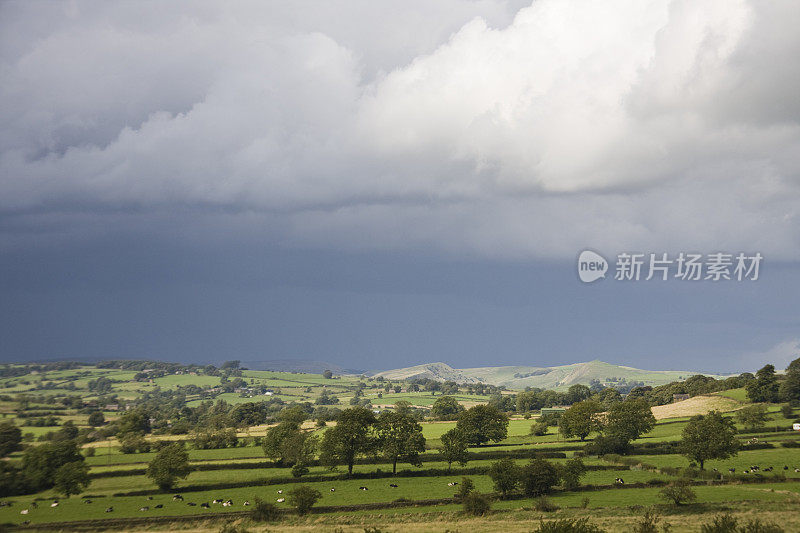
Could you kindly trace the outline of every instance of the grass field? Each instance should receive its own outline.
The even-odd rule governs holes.
[[[453,422],[424,421],[421,426],[428,445],[422,469],[400,462],[397,477],[390,477],[391,465],[381,457],[353,466],[357,479],[342,479],[343,468],[333,471],[323,466],[311,466],[304,485],[318,489],[322,496],[316,506],[332,506],[334,510],[304,518],[287,515],[277,531],[364,531],[366,526],[407,533],[418,531],[533,531],[542,518],[587,516],[610,531],[628,531],[646,507],[653,506],[673,527],[672,532],[697,531],[702,520],[710,520],[714,513],[731,510],[745,516],[768,516],[782,524],[787,531],[800,531],[800,469],[800,449],[781,447],[786,440],[800,440],[800,434],[786,431],[799,413],[784,418],[777,405],[770,405],[766,428],[737,436],[743,444],[753,438],[774,444],[775,448],[743,451],[727,460],[706,462],[706,470],[719,470],[723,479],[715,485],[692,471],[675,471],[689,466],[689,459],[678,454],[627,456],[625,465],[594,457],[582,459],[591,468],[580,480],[587,490],[555,492],[548,497],[560,509],[551,513],[536,511],[533,498],[494,499],[490,518],[469,518],[451,499],[458,488],[447,484],[461,480],[463,469],[456,464],[450,473],[437,455],[443,434],[457,425]],[[288,511],[289,504],[276,502],[296,486],[288,467],[265,467],[264,451],[259,445],[207,450],[188,449],[190,461],[197,469],[168,493],[159,492],[153,482],[142,473],[156,453],[121,454],[116,438],[86,445],[95,447],[95,456],[86,458],[93,479],[83,497],[60,499],[58,507],[49,506],[58,496],[51,490],[1,500],[14,505],[0,507],[0,524],[41,524],[67,521],[190,516],[197,517],[197,522],[152,523],[140,528],[150,530],[218,531],[226,513],[248,510],[242,503],[260,497]],[[88,415],[51,400],[71,393],[87,399],[98,397],[88,389],[88,381],[104,376],[112,380],[111,389],[120,403],[157,389],[174,390],[192,385],[205,389],[222,386],[219,376],[171,374],[145,381],[132,381],[136,372],[86,367],[0,380],[0,413],[36,438],[59,428],[26,426],[27,419],[18,416],[19,402],[24,400],[29,410],[54,413],[60,425],[68,419],[85,428]],[[363,381],[363,396],[375,406],[391,407],[400,399],[419,407],[430,407],[442,394],[426,392],[386,393],[381,384],[350,375],[327,379],[320,375],[248,370],[241,373],[246,387],[267,387],[276,391],[272,397],[227,392],[211,394],[212,399],[234,404],[277,398],[287,401],[313,401],[324,389],[340,398],[343,409]],[[495,489],[485,470],[501,453],[528,450],[564,452],[571,459],[586,443],[562,437],[554,426],[543,437],[528,434],[535,419],[511,418],[507,438],[496,446],[470,447],[472,455],[467,467],[478,491],[493,494]],[[653,430],[636,441],[635,446],[677,442],[692,415],[716,409],[735,417],[735,410],[749,402],[743,389],[735,389],[654,408],[658,422]],[[680,508],[668,505],[659,494],[662,485],[685,475],[693,481],[697,502]],[[735,468],[738,475],[755,465],[775,468],[760,483],[743,483],[728,476],[728,468]],[[456,400],[467,406],[487,402],[488,396],[459,393]],[[388,508],[393,501],[421,502],[441,498],[445,504]],[[263,436],[267,425],[241,429],[239,436]],[[201,509],[198,504],[216,499],[232,499],[233,507],[210,504],[210,509]],[[276,531],[276,526],[246,523],[249,531]],[[361,503],[381,505],[382,509],[348,509]],[[178,435],[158,435],[149,439],[188,439]],[[12,453],[8,461],[19,464],[21,452]],[[306,427],[321,435],[327,428],[315,429],[310,421]],[[183,493],[184,502],[173,501],[172,494]],[[120,412],[105,412],[108,419],[120,416]],[[189,398],[187,405],[198,405],[202,400]],[[624,486],[615,485],[615,478],[624,478]],[[520,467],[528,462],[524,459],[514,459]],[[564,458],[550,461],[563,465]]]

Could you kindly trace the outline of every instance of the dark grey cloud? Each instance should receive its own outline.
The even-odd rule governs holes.
[[[3,358],[91,354],[229,358],[302,356],[364,367],[363,360],[411,363],[437,359],[480,365],[489,353],[509,362],[553,363],[597,357],[659,367],[667,354],[681,353],[675,364],[690,363],[705,353],[717,367],[788,354],[797,346],[797,316],[790,287],[800,254],[800,91],[800,8],[796,2],[712,1],[445,1],[363,2],[210,2],[2,2],[0,11],[0,267],[3,271]],[[576,252],[588,246],[601,251],[761,251],[776,268],[754,287],[578,287],[571,269]]]
[[[342,247],[429,248],[489,256],[566,257],[588,242],[599,248],[747,248],[757,245],[774,256],[797,258],[800,132],[795,94],[800,87],[796,25],[800,12],[795,2],[620,2],[613,4],[541,1],[528,6],[502,2],[297,4],[249,3],[226,4],[4,3],[3,16],[0,157],[0,209],[8,216],[35,209],[46,214],[76,211],[97,217],[102,226],[114,228],[107,210],[137,210],[143,224],[154,223],[162,210],[185,209],[228,213],[218,223],[247,224],[280,212],[285,240]],[[19,243],[19,235],[4,231],[3,244]]]

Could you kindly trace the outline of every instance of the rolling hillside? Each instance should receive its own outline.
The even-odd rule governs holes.
[[[629,383],[633,381],[642,382],[646,385],[655,386],[686,378],[699,372],[685,371],[657,371],[643,370],[625,366],[615,365],[596,360],[589,362],[550,367],[510,366],[455,369],[444,363],[438,362],[380,372],[374,375],[390,379],[428,378],[443,381],[454,381],[458,383],[483,383],[515,389],[523,389],[528,386],[546,389],[562,389],[574,384],[589,384],[591,380],[596,379],[605,384],[619,383],[623,379]]]

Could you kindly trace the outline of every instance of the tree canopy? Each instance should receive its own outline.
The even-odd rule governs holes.
[[[414,466],[422,466],[419,454],[425,451],[425,439],[422,433],[422,427],[411,415],[398,412],[385,411],[379,417],[376,424],[376,434],[380,451],[392,464],[392,472],[395,474],[398,461],[406,462]]]
[[[702,471],[706,460],[715,459],[725,459],[738,453],[739,446],[736,436],[736,429],[732,420],[714,410],[705,415],[697,415],[691,418],[687,426],[683,429],[681,447],[683,455],[699,464]]]
[[[561,415],[559,422],[559,430],[563,436],[568,438],[576,436],[582,441],[593,431],[599,430],[601,426],[597,416],[602,410],[600,404],[591,400],[584,400],[574,404]]]
[[[477,405],[463,412],[459,417],[456,426],[469,444],[481,445],[491,441],[499,442],[507,437],[508,419],[506,415],[495,407],[488,405]]]
[[[353,466],[358,456],[372,454],[376,451],[377,441],[373,434],[373,427],[377,421],[373,412],[363,407],[352,407],[341,412],[337,419],[337,425],[327,430],[324,435],[320,448],[320,458],[323,463],[332,466],[339,464],[345,464],[348,468],[348,474],[352,475]]]
[[[159,451],[156,456],[150,463],[145,474],[152,479],[160,489],[165,490],[171,489],[179,478],[186,478],[192,469],[189,465],[187,452],[181,444],[175,443],[166,446]]]

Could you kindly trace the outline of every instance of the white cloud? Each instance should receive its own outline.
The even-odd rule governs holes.
[[[790,362],[800,357],[800,339],[794,338],[777,344],[766,351],[753,353],[747,353],[740,356],[740,367],[746,369],[753,373],[766,364],[772,364],[778,371],[782,371],[788,366]]]
[[[783,259],[800,257],[800,105],[795,95],[800,89],[800,38],[795,31],[800,14],[796,2],[584,1],[538,0],[509,19],[516,6],[500,2],[399,4],[381,19],[372,3],[353,3],[347,11],[302,4],[279,11],[264,5],[197,4],[168,6],[141,19],[130,5],[82,4],[66,13],[43,14],[36,4],[4,4],[0,73],[0,214],[27,213],[23,223],[64,211],[77,211],[115,227],[107,212],[136,207],[139,219],[158,220],[159,210],[190,209],[196,219],[218,216],[219,223],[294,242],[349,247],[415,247],[509,257],[569,257],[586,245],[605,251],[679,249],[760,251]],[[17,244],[28,237],[7,230],[1,242]]]

